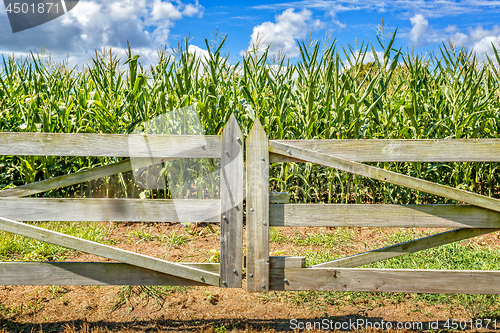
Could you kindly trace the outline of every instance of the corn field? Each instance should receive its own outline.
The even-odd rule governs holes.
[[[110,50],[97,52],[89,64],[80,70],[67,64],[52,62],[48,57],[34,53],[28,58],[3,57],[0,79],[0,131],[10,132],[83,133],[134,133],[141,125],[174,110],[194,105],[204,134],[220,135],[231,113],[235,114],[246,136],[256,118],[261,121],[270,139],[373,139],[496,138],[500,129],[500,78],[498,45],[494,46],[494,55],[481,60],[471,51],[442,43],[438,53],[425,54],[393,49],[396,33],[386,39],[378,36],[379,58],[374,45],[368,44],[356,49],[351,46],[344,47],[331,40],[303,41],[298,43],[302,55],[294,63],[283,56],[269,56],[266,50],[257,46],[237,63],[224,53],[225,38],[206,43],[208,54],[206,58],[187,52],[189,45],[187,41],[180,44],[175,52],[159,48],[156,62],[145,68],[130,48],[124,62]],[[307,163],[272,164],[270,175],[273,191],[291,192],[293,202],[366,203],[447,203],[451,201]],[[372,163],[388,170],[499,198],[498,163]],[[17,186],[119,161],[115,158],[28,156],[1,156],[0,161],[0,189]],[[136,196],[142,193],[129,175],[122,174],[97,181],[51,191],[41,195],[54,197],[77,196]],[[173,189],[151,190],[147,196],[168,198],[173,196]],[[217,162],[206,162],[202,167],[205,171],[217,168]],[[218,194],[212,178],[207,187],[212,196]],[[371,64],[364,61],[369,52],[376,58]],[[180,168],[166,165],[160,172],[169,173],[170,168]]]

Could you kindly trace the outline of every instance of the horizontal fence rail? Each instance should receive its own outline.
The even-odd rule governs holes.
[[[0,265],[0,285],[160,285],[183,286],[205,286],[205,284],[197,281],[189,280],[136,266],[122,263],[104,262],[40,262],[2,262]],[[184,266],[219,274],[219,264],[178,263]]]
[[[221,158],[221,137],[206,135],[175,135],[101,134],[63,133],[50,134],[46,133],[28,133],[24,132],[18,133],[0,132],[0,155],[23,155],[46,156],[85,156],[130,157],[171,158]]]
[[[113,199],[103,198],[93,199],[65,198],[61,199],[45,198],[0,198],[0,211],[3,217],[21,221],[74,221],[103,222],[107,221],[114,222],[205,222],[220,223],[220,199]]]
[[[291,290],[332,291],[381,292],[430,293],[496,294],[500,294],[500,271],[450,270],[387,269],[349,268],[299,268],[295,269],[284,269],[283,278],[275,278],[271,280],[270,290]]]
[[[160,285],[183,286],[205,286],[206,284],[197,281],[189,280],[132,265],[115,262],[0,262],[0,285],[117,285]],[[286,268],[301,268],[305,267],[304,257],[270,257],[270,267],[273,274],[278,275]],[[222,266],[218,263],[193,263],[179,262],[180,265],[218,274]]]
[[[382,204],[270,204],[270,225],[277,227],[414,227],[437,228],[500,228],[500,213],[490,210],[469,205],[404,205]]]
[[[500,139],[435,139],[403,140],[383,139],[355,140],[271,140],[275,142],[290,145],[351,161],[362,162],[496,162],[500,161]],[[271,153],[270,162],[289,162],[300,161],[290,156]]]

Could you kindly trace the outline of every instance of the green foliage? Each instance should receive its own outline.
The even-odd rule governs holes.
[[[386,260],[373,264],[366,267],[381,268],[423,269],[443,269],[482,270],[500,270],[499,249],[494,249],[474,246],[469,244],[467,240],[464,240],[414,253]],[[426,235],[415,235],[412,231],[404,230],[392,234],[391,238],[394,243],[398,243],[425,236]]]
[[[304,238],[300,236],[292,240],[294,244],[301,245],[310,245],[308,246],[316,245],[323,246],[329,248],[333,248],[338,245],[343,244],[349,241],[353,234],[352,230],[345,228],[338,228],[333,232],[321,231],[306,235]]]
[[[182,245],[187,243],[188,242],[186,238],[186,237],[174,230],[167,235],[164,236],[162,242],[164,242],[170,245]]]
[[[288,301],[294,304],[304,304],[317,309],[324,309],[326,305],[334,305],[339,306],[356,304],[361,307],[366,306],[367,310],[389,303],[398,303],[410,301],[417,304],[422,302],[428,305],[444,304],[448,306],[462,306],[470,318],[500,318],[499,295],[438,294],[372,293],[350,292],[320,292],[300,291],[298,292],[274,292],[262,297]],[[390,259],[364,266],[366,268],[417,269],[479,270],[500,270],[499,249],[473,246],[468,240],[465,240]],[[296,255],[305,257],[307,266],[314,265],[339,258],[341,255],[328,248],[311,250],[306,248],[298,250]],[[410,229],[400,229],[390,235],[387,245],[404,242],[417,238],[428,236],[431,231],[424,233],[416,233]],[[312,239],[324,239],[321,233],[308,235]]]
[[[135,229],[127,233],[126,235],[128,239],[132,238],[137,239],[137,243],[144,241],[151,241],[155,240],[156,236],[152,234],[151,229],[150,227],[149,230],[145,230],[144,226],[137,230],[135,230]]]
[[[71,250],[63,247],[13,234],[0,231],[0,261],[55,261],[64,260]],[[107,237],[109,234],[109,229],[97,224],[85,223],[71,223],[49,222],[43,222],[41,223],[36,223],[37,226],[95,242],[104,243],[109,243]]]
[[[279,228],[274,227],[270,227],[269,230],[269,242],[280,243],[284,243],[288,241],[288,238],[281,233],[279,229]]]
[[[217,325],[218,324],[214,325],[214,332],[217,333],[227,333],[228,331],[226,327],[227,326],[225,326],[221,324]]]
[[[220,263],[220,250],[214,249],[212,249],[208,251],[209,259],[208,257],[208,262],[213,263]]]
[[[194,105],[204,134],[219,135],[233,111],[246,136],[255,119],[259,119],[271,139],[385,139],[494,138],[499,134],[500,72],[497,63],[500,58],[496,49],[493,58],[481,63],[472,51],[443,44],[438,54],[415,54],[410,51],[402,52],[393,48],[396,35],[384,30],[378,37],[379,54],[372,45],[342,47],[332,40],[299,42],[301,57],[294,63],[283,57],[270,57],[266,50],[255,49],[234,65],[224,50],[225,37],[211,43],[207,41],[208,56],[205,60],[194,57],[187,52],[189,45],[187,40],[173,53],[160,48],[156,62],[145,69],[130,48],[122,66],[116,55],[109,51],[97,52],[89,65],[81,70],[49,61],[43,55],[33,54],[27,58],[4,58],[0,76],[0,131],[29,132],[131,133],[145,123],[174,110]],[[364,203],[453,203],[448,200],[355,176],[308,163],[283,163],[270,166],[270,178],[274,190],[291,192],[293,202]],[[409,163],[374,163],[381,168],[498,198],[498,163]],[[16,186],[118,161],[120,159],[95,157],[0,156],[0,188]],[[93,182],[50,191],[45,196],[139,196],[155,198],[186,197],[199,198],[207,194],[198,188],[190,186],[144,192],[135,185],[129,173]],[[196,179],[202,175],[183,162],[171,162],[161,171],[172,179]],[[209,195],[217,195],[216,178],[207,181]],[[219,167],[211,161],[201,168],[207,174]],[[376,58],[369,64],[364,60],[369,51]]]

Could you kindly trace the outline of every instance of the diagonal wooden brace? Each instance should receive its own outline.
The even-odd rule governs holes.
[[[274,141],[269,141],[269,152],[292,157],[301,161],[314,163],[370,178],[378,180],[443,197],[477,206],[495,211],[500,212],[500,200],[461,190],[416,178],[409,176],[403,175],[376,167],[346,160],[336,157],[305,149]]]
[[[54,189],[72,185],[95,179],[129,171],[132,170],[131,160],[125,160],[120,162],[115,163],[87,170],[69,174],[28,184],[0,191],[0,197],[22,197],[48,191]],[[147,166],[157,164],[171,160],[175,158],[152,159],[150,158],[138,158],[134,160],[134,166]]]
[[[420,251],[439,246],[458,241],[486,234],[500,230],[491,228],[482,228],[478,229],[460,228],[417,239],[370,251],[353,255],[348,257],[338,259],[311,266],[314,268],[339,267],[352,268],[369,264],[396,257]]]
[[[0,230],[35,239],[57,245],[91,254],[159,272],[182,278],[215,286],[219,286],[219,275],[214,273],[151,257],[86,240],[45,229],[1,217],[0,218]]]

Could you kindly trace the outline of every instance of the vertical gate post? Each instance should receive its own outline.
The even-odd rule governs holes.
[[[258,291],[265,292],[269,291],[269,148],[267,135],[258,119],[256,119],[247,139],[246,161],[247,165],[247,183],[246,216],[247,226],[246,230],[247,236],[247,291]]]
[[[241,288],[242,284],[242,254],[243,232],[243,194],[244,188],[243,135],[233,114],[232,114],[224,129],[222,136],[221,163],[220,193],[221,207],[221,231],[220,254],[220,287],[235,288]]]

